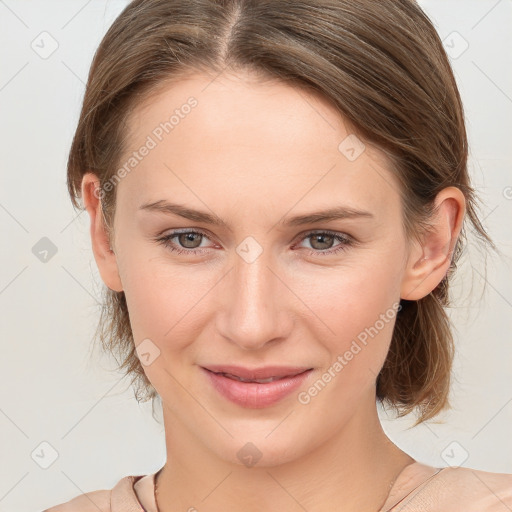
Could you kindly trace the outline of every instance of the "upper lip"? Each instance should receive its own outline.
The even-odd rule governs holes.
[[[232,365],[210,365],[202,367],[215,373],[227,373],[245,379],[264,379],[273,377],[280,378],[288,376],[293,376],[304,372],[311,369],[310,367],[299,367],[269,366],[257,368],[248,368]]]

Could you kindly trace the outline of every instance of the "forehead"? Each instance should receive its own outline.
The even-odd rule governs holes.
[[[258,201],[261,208],[290,207],[299,202],[302,208],[319,206],[319,201],[328,201],[330,207],[336,203],[373,210],[377,215],[396,208],[399,200],[398,185],[383,154],[374,147],[357,139],[336,109],[325,99],[320,96],[275,80],[263,82],[247,75],[223,75],[216,77],[198,74],[160,88],[158,93],[148,98],[133,111],[128,123],[129,130],[128,147],[121,164],[151,139],[153,146],[119,185],[130,194],[131,203],[138,204],[167,197],[175,199],[178,188],[188,199],[187,203],[199,206],[198,198],[218,203],[227,201],[236,206],[248,206],[248,201]]]

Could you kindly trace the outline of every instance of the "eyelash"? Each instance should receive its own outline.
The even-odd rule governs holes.
[[[341,235],[335,232],[327,231],[313,231],[305,234],[300,241],[300,242],[315,235],[326,235],[334,237],[334,239],[341,243],[333,249],[323,250],[313,250],[309,249],[309,254],[314,256],[318,255],[325,256],[334,255],[354,245],[355,241],[346,235]],[[183,231],[175,231],[163,237],[155,239],[170,251],[179,254],[198,255],[204,253],[205,249],[183,249],[178,247],[173,243],[170,240],[182,234],[197,234],[208,238],[207,234],[203,232],[195,230],[187,230]]]

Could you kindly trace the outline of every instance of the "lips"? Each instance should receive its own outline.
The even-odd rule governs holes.
[[[224,376],[233,380],[237,380],[241,382],[249,382],[262,384],[272,382],[276,380],[279,380],[287,377],[270,377],[266,379],[246,379],[232,374],[221,372],[219,373]]]
[[[210,365],[206,367],[201,367],[202,371],[215,390],[226,399],[245,408],[262,408],[275,405],[307,382],[313,372],[313,368],[301,367],[293,367],[271,366],[253,369],[231,366]]]
[[[300,367],[296,366],[292,367],[274,366],[269,366],[252,369],[233,365],[209,365],[204,367],[205,369],[215,373],[223,374],[227,377],[242,381],[242,382],[261,381],[271,382],[272,380],[276,380],[297,375],[311,369],[310,367]]]

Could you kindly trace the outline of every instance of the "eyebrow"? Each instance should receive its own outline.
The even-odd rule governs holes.
[[[143,204],[139,208],[139,210],[177,215],[193,221],[223,227],[231,231],[231,229],[227,222],[215,214],[189,208],[182,205],[163,200]],[[312,224],[341,219],[370,218],[376,217],[370,212],[342,206],[335,207],[316,212],[299,215],[279,222],[280,225],[295,227],[307,224]]]

